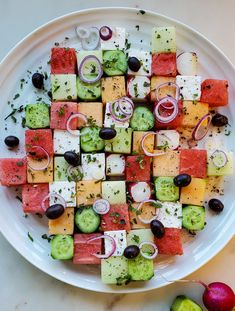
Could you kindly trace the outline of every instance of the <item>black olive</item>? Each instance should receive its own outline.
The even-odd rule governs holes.
[[[4,141],[7,146],[11,148],[17,147],[19,144],[19,139],[15,136],[7,136]]]
[[[102,128],[99,133],[99,137],[102,139],[107,140],[113,139],[116,135],[117,133],[115,129],[113,128]]]
[[[180,174],[175,177],[174,178],[174,182],[175,186],[179,187],[183,187],[188,186],[191,182],[191,176],[187,174]]]
[[[40,73],[34,73],[32,77],[32,84],[33,84],[35,88],[42,89],[43,87],[44,80],[44,76]]]
[[[64,212],[64,206],[61,204],[54,204],[52,205],[46,210],[45,215],[50,219],[55,219],[61,216]]]
[[[155,219],[151,221],[150,226],[152,232],[154,236],[158,238],[162,238],[165,234],[165,228],[164,226],[159,220]]]
[[[128,258],[126,259],[131,259],[135,258],[139,255],[140,251],[139,247],[135,245],[129,245],[131,246],[127,246],[124,251],[124,257]]]
[[[224,207],[223,203],[218,199],[217,199],[213,198],[215,199],[210,199],[208,203],[210,209],[214,211],[215,212],[219,213],[223,211]]]
[[[76,153],[72,151],[67,151],[64,153],[64,157],[67,162],[71,165],[74,166],[78,166],[80,163],[80,156]]]
[[[52,98],[52,91],[50,89],[47,93],[48,96],[51,100]]]
[[[129,57],[128,60],[128,65],[130,69],[131,70],[135,72],[139,71],[139,70],[141,66],[141,64],[139,60],[135,57]]]
[[[212,122],[211,120],[213,126],[221,127],[227,125],[228,123],[228,118],[225,116],[219,113],[215,114],[212,118]]]

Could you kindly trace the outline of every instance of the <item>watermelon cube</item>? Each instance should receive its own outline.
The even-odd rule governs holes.
[[[212,107],[224,106],[228,104],[228,80],[205,79],[201,85],[201,101],[207,103]]]
[[[130,224],[128,209],[128,205],[126,204],[114,204],[116,205],[111,205],[110,209],[108,213],[101,216],[101,230],[104,231],[123,230],[127,230],[127,231],[131,229]]]
[[[1,159],[0,160],[0,181],[1,185],[6,186],[16,186],[25,184],[27,179],[26,178],[26,166],[27,168],[26,159],[24,158],[3,158]]]
[[[128,156],[126,160],[126,181],[135,181],[133,182],[140,181],[150,181],[150,157],[144,156],[145,155],[140,155],[138,156]]]
[[[172,255],[182,255],[183,253],[183,248],[181,239],[182,229],[172,228],[165,228],[165,235],[161,238],[159,239],[155,237],[155,239],[154,237],[155,243],[158,248],[158,250],[159,254]]]
[[[183,119],[183,103],[180,99],[180,101],[178,101],[178,109],[179,111],[177,117],[172,121],[167,123],[163,123],[161,122],[156,119],[155,126],[158,129],[174,129],[180,126],[181,126]],[[160,107],[160,111],[162,116],[166,117],[172,114],[172,110],[168,109],[165,109]]]
[[[102,235],[101,233],[93,233],[91,234],[75,234],[74,237],[74,250],[73,263],[76,264],[100,264],[101,260],[92,254],[101,254],[102,252],[102,239],[98,239],[90,242],[87,240],[98,237]]]
[[[152,55],[152,71],[153,75],[160,76],[171,76],[175,77],[177,73],[176,62],[176,53],[157,53]]]
[[[71,102],[53,102],[51,106],[50,128],[55,129],[59,129],[66,130],[66,124],[68,119],[72,114],[76,114],[77,112],[77,103]],[[72,120],[71,119],[70,125],[69,123],[71,129],[74,130],[77,128],[77,120],[76,118]]]
[[[58,48],[52,48],[51,51],[51,73],[54,74],[76,74],[77,62],[75,49],[73,48],[69,48],[62,47]]]
[[[207,152],[206,150],[192,149],[182,149],[180,152],[180,174],[185,173],[197,178],[206,178],[207,174]]]
[[[50,156],[53,156],[54,152],[53,150],[53,146],[52,131],[49,129],[40,129],[36,130],[26,130],[25,133],[25,145],[26,153],[28,153],[33,152],[37,157],[42,158],[40,157],[45,157],[45,152],[39,149],[35,148],[32,147],[35,146],[39,146],[43,148],[47,151]]]
[[[42,214],[45,212],[41,206],[41,201],[42,203],[43,198],[49,194],[49,185],[47,184],[24,184],[22,188],[22,195],[23,211],[26,213],[38,213]],[[46,207],[49,207],[49,202],[45,202]]]

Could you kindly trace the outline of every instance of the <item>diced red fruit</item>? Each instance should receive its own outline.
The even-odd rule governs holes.
[[[129,217],[128,206],[127,204],[114,204],[116,205],[111,205],[110,209],[108,213],[101,216],[101,230],[104,231],[124,230],[131,230]]]
[[[180,174],[185,173],[197,178],[206,178],[207,174],[207,151],[205,150],[191,149],[182,149],[180,152]]]
[[[155,120],[155,127],[158,129],[175,129],[178,127],[180,127],[183,119],[183,103],[180,99],[180,101],[178,101],[178,114],[174,120],[170,122],[166,123],[163,123],[157,120]],[[172,114],[173,111],[169,109],[160,108],[160,112],[163,117],[166,117]]]
[[[152,74],[158,76],[171,76],[175,77],[177,73],[176,58],[176,53],[157,53],[152,55]]]
[[[102,239],[98,239],[90,242],[88,240],[103,235],[100,233],[94,233],[90,234],[75,234],[74,237],[74,250],[73,263],[76,264],[100,264],[102,260],[93,255],[91,254],[101,254],[102,252]]]
[[[44,212],[45,212],[41,206],[41,205],[43,198],[49,194],[49,184],[24,184],[22,188],[22,197],[23,211],[26,213],[37,213],[44,214]],[[45,207],[47,208],[49,207],[49,203],[47,200],[45,203]]]
[[[135,182],[140,181],[150,181],[150,157],[146,156],[139,155],[137,156],[128,156],[126,159],[126,181],[132,182],[131,181]]]
[[[201,85],[201,97],[200,101],[203,102],[207,103],[212,107],[224,106],[228,104],[228,80],[205,79]]]
[[[77,113],[77,104],[73,102],[53,102],[51,106],[51,107],[50,128],[55,129],[57,129],[66,130],[66,126],[68,118],[73,114]],[[70,124],[69,124],[71,129],[74,130],[77,128],[77,120],[76,118],[71,120]]]
[[[52,48],[51,51],[51,73],[54,74],[76,74],[77,68],[77,62],[75,49],[71,48],[67,48],[61,47],[63,48],[57,47],[59,48]]]
[[[183,249],[181,237],[182,231],[182,229],[172,228],[165,228],[165,235],[161,238],[159,239],[155,237],[154,240],[156,245],[158,249],[159,254],[172,255],[182,255],[183,253]]]
[[[53,156],[54,153],[53,148],[53,143],[52,130],[48,129],[40,129],[36,130],[26,130],[25,133],[25,147],[26,153],[33,153],[37,158],[41,158],[45,157],[45,152],[39,149],[35,148],[32,147],[35,146],[39,146],[43,148],[47,151],[50,156]]]
[[[1,159],[0,160],[0,181],[1,185],[6,186],[13,186],[22,185],[26,183],[26,170],[27,166],[25,158],[3,158]]]

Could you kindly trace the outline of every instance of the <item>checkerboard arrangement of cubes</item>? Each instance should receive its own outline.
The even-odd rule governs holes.
[[[26,157],[0,159],[0,181],[3,186],[22,186],[22,204],[24,213],[45,214],[48,218],[48,234],[53,235],[51,242],[51,256],[58,260],[73,260],[74,264],[100,264],[102,282],[109,284],[123,284],[129,281],[148,281],[154,276],[154,258],[159,254],[174,256],[183,255],[182,230],[197,232],[205,227],[205,198],[213,198],[213,193],[208,194],[209,189],[215,190],[221,176],[233,174],[233,155],[231,151],[204,144],[208,137],[208,131],[217,125],[221,127],[226,124],[216,124],[217,107],[228,105],[228,81],[199,77],[196,71],[197,58],[195,53],[182,53],[177,58],[176,29],[168,26],[152,28],[151,52],[132,48],[125,50],[126,30],[120,27],[111,28],[112,37],[99,39],[101,48],[77,51],[73,48],[55,47],[51,49],[51,73],[52,101],[50,106],[40,102],[25,105],[26,128],[24,141]]]

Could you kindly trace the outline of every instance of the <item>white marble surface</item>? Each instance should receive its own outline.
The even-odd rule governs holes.
[[[125,295],[101,294],[78,289],[51,278],[30,264],[15,251],[0,234],[0,279],[1,283],[0,298],[0,311],[20,310],[27,311],[55,310],[59,311],[72,310],[94,310],[98,311],[105,310],[116,310],[120,311],[131,310],[167,311],[171,302],[177,294],[187,294],[200,303],[202,288],[196,285],[173,284],[161,289],[143,293]],[[150,9],[177,19],[191,26],[200,31],[220,47],[235,65],[235,52],[234,37],[235,21],[234,17],[235,5],[234,0],[174,0],[150,0],[140,1],[122,0],[116,1],[110,0],[106,1],[92,0],[86,1],[74,0],[0,0],[0,60],[15,43],[36,27],[53,18],[77,10],[91,7],[106,6],[128,6],[133,7],[138,6],[142,8]],[[190,276],[191,279],[202,279],[206,282],[219,281],[226,282],[235,288],[234,264],[235,260],[235,237],[219,255],[202,268]]]

